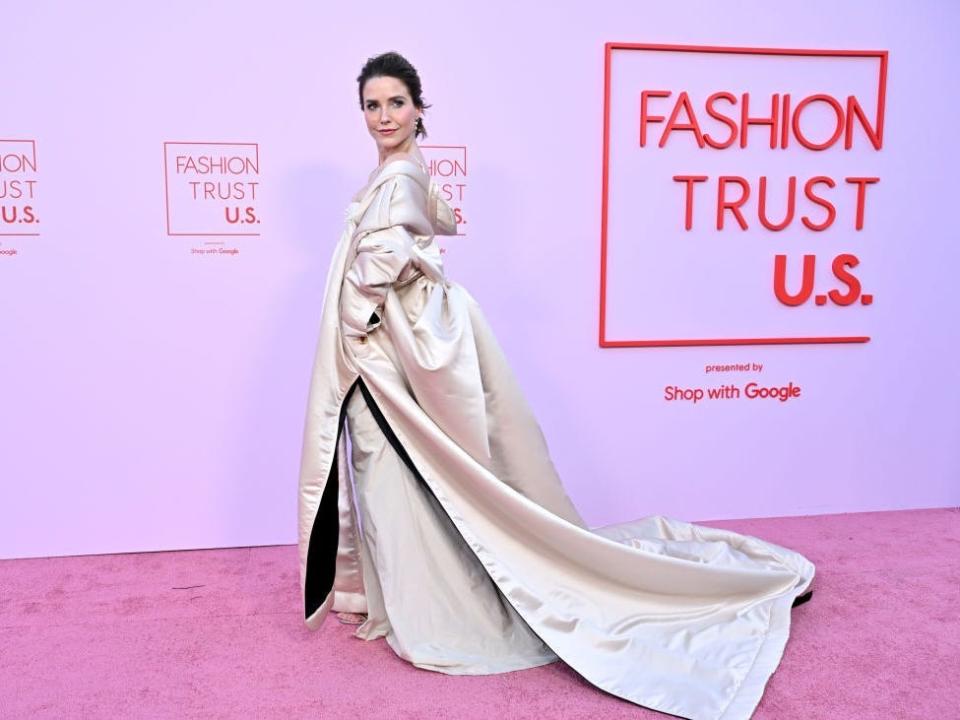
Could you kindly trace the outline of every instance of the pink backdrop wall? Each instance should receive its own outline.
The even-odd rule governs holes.
[[[422,144],[463,217],[463,236],[444,240],[448,275],[467,286],[484,307],[544,428],[557,467],[578,507],[593,526],[658,513],[691,520],[957,505],[960,498],[958,315],[953,286],[960,246],[952,218],[953,186],[957,6],[947,3],[812,2],[803,5],[604,2],[553,6],[548,14],[508,3],[421,2],[381,8],[307,3],[162,3],[21,4],[4,8],[0,62],[5,72],[0,139],[0,155],[13,158],[0,174],[0,304],[0,558],[293,542],[302,423],[326,269],[348,200],[378,161],[357,106],[355,78],[366,57],[391,48],[408,55],[423,76],[429,136]],[[639,91],[652,83],[694,91],[807,92],[868,93],[873,66],[815,61],[780,67],[691,54],[615,61],[611,134],[608,337],[831,332],[869,335],[866,344],[601,348],[598,343],[605,42],[889,50],[884,141],[882,150],[706,153],[678,140],[657,153],[630,143]],[[709,211],[689,234],[678,227],[678,172],[759,176],[875,174],[863,231],[711,232]],[[858,253],[860,277],[873,305],[787,308],[772,298],[770,279],[773,254],[816,252],[823,263],[845,249]],[[175,158],[215,151],[181,142],[232,143],[228,155],[253,159],[233,178],[247,195],[227,202],[248,222],[226,223],[220,201],[197,201]],[[754,380],[774,386],[796,383],[803,393],[789,401],[668,401],[665,387],[706,388]],[[713,376],[707,364],[762,364],[762,371]]]

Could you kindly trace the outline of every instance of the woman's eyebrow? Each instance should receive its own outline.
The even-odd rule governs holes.
[[[393,96],[387,99],[390,99],[388,100],[405,99],[405,96]],[[368,102],[376,102],[376,100],[371,98],[372,99],[368,99],[364,102],[370,103]]]

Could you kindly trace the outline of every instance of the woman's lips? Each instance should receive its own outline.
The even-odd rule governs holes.
[[[387,130],[379,130],[380,133],[385,135],[389,135],[395,132],[397,130],[395,129],[391,129]]]

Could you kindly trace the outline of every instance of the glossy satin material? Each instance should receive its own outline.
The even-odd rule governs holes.
[[[433,235],[455,233],[454,216],[416,158],[396,159],[378,169],[365,192],[347,208],[347,222],[331,264],[309,399],[300,479],[299,534],[302,588],[317,567],[336,567],[330,595],[305,601],[307,626],[316,629],[330,609],[369,613],[359,637],[385,637],[397,654],[421,667],[451,673],[487,673],[539,665],[559,657],[597,687],[644,706],[694,720],[749,719],[781,657],[788,637],[792,600],[810,586],[815,568],[803,555],[760,539],[658,516],[590,530],[576,511],[552,465],[544,437],[478,304],[463,287],[445,278]],[[335,545],[320,543],[314,524],[318,515],[339,520]],[[377,426],[373,412],[378,412],[413,465],[406,465]],[[347,456],[339,429],[342,410],[351,440],[353,481],[343,466]],[[336,496],[322,493],[332,477],[339,478]],[[322,499],[337,506],[325,514]]]
[[[363,540],[360,547],[369,617],[354,633],[363,640],[384,637],[398,655],[416,666],[449,674],[491,674],[556,662],[557,657],[534,633],[503,596],[429,489],[415,476],[386,439],[360,392],[354,393],[348,401],[348,419]]]

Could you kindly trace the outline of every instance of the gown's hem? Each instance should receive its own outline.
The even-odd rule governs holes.
[[[722,713],[718,716],[716,720],[738,720],[751,717],[756,710],[763,696],[767,684],[779,665],[783,655],[789,632],[792,596],[785,596],[777,600],[771,607],[771,614],[767,632],[750,668],[737,689],[736,693]]]
[[[319,630],[323,623],[333,603],[334,594],[331,592],[321,605],[311,614],[305,618],[305,624],[308,629],[314,631]]]
[[[392,632],[385,634],[385,641],[401,659],[420,669],[443,674],[457,676],[461,675],[474,676],[494,675],[534,668],[557,662],[561,659],[544,643],[551,655],[531,658],[523,658],[505,662],[501,665],[488,664],[458,665],[444,665],[434,664],[424,660],[413,660],[398,649],[396,635]]]
[[[499,668],[488,668],[481,671],[452,671],[447,668],[414,662],[410,663],[418,668],[430,671],[453,676],[477,676],[494,675],[520,671],[540,667],[558,662],[560,658],[556,656],[552,658],[546,658],[540,659],[533,663],[525,663],[512,665]]]

